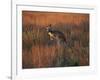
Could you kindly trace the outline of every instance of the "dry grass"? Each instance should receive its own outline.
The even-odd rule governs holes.
[[[89,31],[87,30],[87,26],[85,29],[84,25],[82,28],[78,27],[74,28],[75,26],[74,27],[70,25],[71,26],[66,28],[64,25],[61,29],[60,25],[59,27],[53,26],[53,28],[58,30],[63,31],[67,39],[68,44],[69,42],[68,46],[64,47],[60,47],[60,48],[56,45],[55,41],[50,41],[50,40],[44,27],[43,29],[39,27],[35,28],[32,29],[32,31],[28,30],[27,31],[23,31],[23,39],[22,37],[23,43],[23,51],[22,55],[23,63],[23,68],[34,68],[51,67],[56,67],[73,66],[84,66],[89,65]]]

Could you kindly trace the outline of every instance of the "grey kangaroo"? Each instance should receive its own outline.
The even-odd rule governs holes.
[[[67,44],[66,39],[66,38],[63,32],[56,30],[55,30],[50,26],[52,25],[50,25],[46,27],[47,32],[50,38],[50,40],[56,40],[57,44],[56,44],[58,47],[57,54],[58,54],[55,64],[55,66],[64,66],[68,64],[67,61],[67,59],[65,57],[66,51],[65,53],[66,47],[67,45],[65,44]]]

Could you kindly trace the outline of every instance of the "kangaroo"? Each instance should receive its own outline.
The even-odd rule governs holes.
[[[50,38],[50,40],[56,40],[57,44],[56,44],[58,47],[57,52],[58,50],[57,54],[57,58],[55,64],[55,66],[64,66],[66,64],[67,65],[66,61],[67,63],[65,56],[65,52],[67,41],[66,43],[66,38],[63,32],[57,30],[53,30],[50,24],[49,27],[48,25],[46,29],[48,34]]]

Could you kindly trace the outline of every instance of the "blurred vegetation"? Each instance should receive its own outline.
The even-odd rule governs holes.
[[[38,25],[31,24],[27,25],[23,25],[22,28],[22,58],[23,68],[32,68],[49,67],[57,67],[74,66],[85,66],[89,65],[89,22],[85,21],[84,21],[79,24],[80,25],[70,24],[65,24],[59,23],[52,26],[53,29],[63,32],[65,34],[68,45],[69,46],[65,47],[58,49],[57,44],[56,46],[56,41],[52,41],[50,40],[45,27],[46,26],[42,27]],[[61,49],[62,49],[64,48],[63,52],[60,52]]]

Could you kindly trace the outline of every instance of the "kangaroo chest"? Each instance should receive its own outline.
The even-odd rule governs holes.
[[[56,39],[60,38],[59,34],[51,33],[53,32],[48,32],[48,34],[52,40],[55,39]]]
[[[50,32],[48,32],[48,35],[52,37],[55,36]]]

